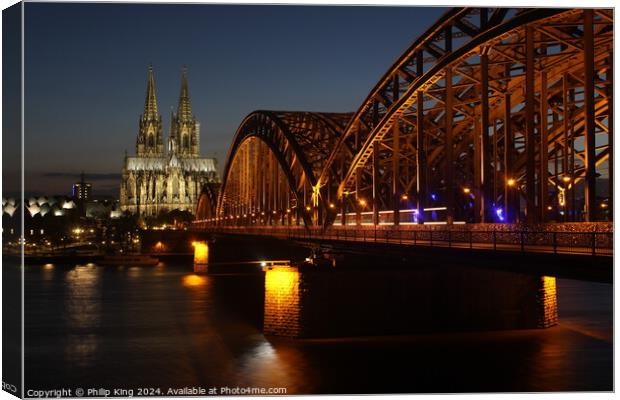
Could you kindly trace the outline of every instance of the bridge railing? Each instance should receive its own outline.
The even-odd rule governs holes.
[[[302,226],[221,227],[206,227],[206,231],[231,234],[265,236],[294,240],[365,242],[434,247],[440,247],[474,249],[498,251],[529,252],[561,254],[582,254],[602,256],[613,256],[613,232],[581,232],[514,230],[416,229],[354,229],[350,227],[333,227],[327,230],[319,228],[306,228]]]

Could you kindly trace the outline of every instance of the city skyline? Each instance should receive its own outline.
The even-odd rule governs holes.
[[[82,170],[92,182],[94,194],[117,195],[124,152],[134,154],[139,115],[143,108],[148,64],[153,65],[165,136],[170,132],[170,109],[176,105],[182,68],[188,66],[189,89],[195,115],[201,124],[201,154],[207,157],[217,156],[221,172],[229,145],[242,119],[255,109],[273,109],[352,112],[356,110],[375,83],[401,52],[443,12],[444,8],[328,6],[329,12],[322,6],[265,6],[125,4],[56,4],[26,3],[25,78],[25,190],[27,194],[55,194],[60,188],[69,187]],[[382,20],[403,21],[387,42],[376,35],[365,35],[367,24]]]

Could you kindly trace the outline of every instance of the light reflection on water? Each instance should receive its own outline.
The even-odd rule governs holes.
[[[596,390],[611,388],[611,343],[574,328],[575,324],[607,326],[600,316],[610,312],[611,303],[598,301],[589,310],[586,305],[591,297],[611,296],[611,284],[573,298],[581,311],[571,313],[571,299],[563,299],[562,280],[557,281],[560,309],[560,326],[544,330],[398,336],[385,338],[298,340],[263,336],[260,326],[264,280],[261,275],[218,276],[193,273],[191,266],[162,265],[154,267],[133,267],[63,266],[26,268],[26,386],[41,388],[72,387],[91,384],[95,387],[129,387],[148,386],[181,387],[186,385],[286,387],[289,393],[356,393],[375,392]],[[562,327],[562,315],[569,315],[572,328]],[[578,285],[589,287],[587,282]],[[594,322],[587,319],[597,316]]]
[[[100,337],[92,332],[100,328],[101,320],[101,269],[90,266],[78,266],[65,275],[67,294],[64,298],[66,311],[65,316],[68,330],[67,341],[64,347],[65,359],[70,362],[80,366],[92,365],[96,358]]]

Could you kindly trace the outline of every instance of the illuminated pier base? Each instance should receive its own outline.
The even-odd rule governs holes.
[[[483,271],[475,270],[442,272],[441,268],[412,271],[362,271],[338,272],[288,267],[273,267],[265,272],[264,334],[294,337],[323,337],[398,334],[404,333],[546,328],[557,324],[557,307],[555,278],[517,274],[501,271]]]
[[[209,247],[207,242],[198,241],[192,243],[194,248],[194,272],[208,272],[209,252]]]

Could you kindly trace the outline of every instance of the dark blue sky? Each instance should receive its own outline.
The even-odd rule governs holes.
[[[340,112],[355,111],[376,82],[403,51],[446,10],[442,8],[387,7],[346,7],[99,4],[26,3],[25,28],[25,78],[26,190],[49,194],[68,193],[72,182],[82,169],[92,176],[95,193],[117,193],[119,182],[113,174],[120,173],[124,151],[134,154],[139,115],[143,109],[148,63],[154,65],[158,101],[164,122],[164,136],[168,135],[171,107],[177,107],[181,66],[188,65],[190,90],[194,114],[201,123],[201,148],[203,156],[217,155],[221,167],[236,129],[245,115],[257,109],[299,110]]]

